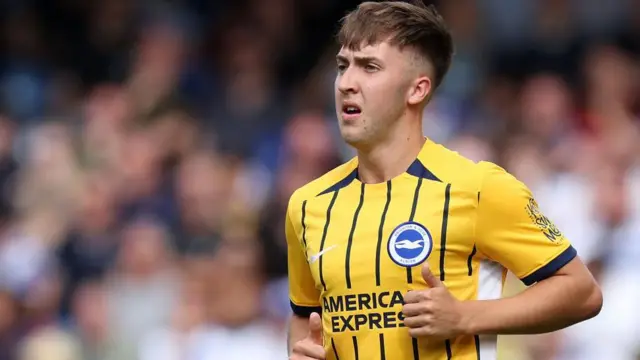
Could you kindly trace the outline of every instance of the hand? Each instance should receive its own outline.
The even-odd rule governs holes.
[[[322,321],[319,314],[315,313],[312,313],[309,318],[309,333],[307,337],[300,341],[294,344],[291,355],[288,359],[292,360],[325,360],[326,356],[326,353],[323,346]]]
[[[422,269],[422,275],[429,288],[425,290],[415,291],[410,291],[405,295],[403,308],[404,322],[405,326],[409,328],[409,332],[412,337],[425,337],[441,339],[448,339],[453,338],[464,333],[462,307],[462,303],[451,294],[439,278],[435,277],[429,268],[426,262]]]

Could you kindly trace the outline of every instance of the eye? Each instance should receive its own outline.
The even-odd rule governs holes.
[[[367,64],[365,67],[365,71],[370,73],[375,72],[376,72],[380,69],[378,67],[372,64]]]
[[[345,64],[337,64],[337,70],[339,73],[343,73],[347,68],[347,65]]]

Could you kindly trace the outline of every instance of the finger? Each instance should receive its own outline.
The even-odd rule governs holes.
[[[428,263],[425,262],[425,263],[422,268],[422,276],[426,283],[430,288],[434,288],[445,287],[445,286],[440,279],[433,274],[430,269]]]
[[[404,295],[403,300],[405,304],[418,303],[422,301],[424,301],[428,299],[427,293],[424,291],[419,291],[413,290],[415,291],[410,291],[408,292]]]
[[[418,338],[428,336],[430,335],[430,333],[427,329],[426,327],[419,327],[415,328],[409,328],[409,335],[414,338]]]
[[[289,360],[325,360],[325,357],[321,358],[317,358],[299,354],[292,354],[289,358]]]
[[[303,356],[299,359],[304,359],[308,358],[316,360],[324,360],[326,357],[326,353],[323,346],[314,343],[308,340],[304,340],[299,342],[294,345],[292,353],[295,355]]]
[[[431,321],[431,316],[429,315],[421,315],[417,316],[407,317],[404,318],[404,322],[405,326],[411,329],[419,328],[422,327],[430,325]]]
[[[323,345],[322,322],[322,320],[319,314],[315,312],[310,315],[309,320],[309,337],[315,344],[319,345]]]
[[[315,358],[303,355],[296,354],[292,354],[289,358],[289,360],[319,360],[318,358]],[[321,358],[320,360],[324,360],[326,358]]]
[[[441,338],[437,335],[437,332],[433,325],[429,324],[421,327],[411,328],[408,329],[409,335],[415,338],[426,337],[430,339],[437,339]]]
[[[421,303],[417,303],[405,304],[402,309],[402,312],[405,317],[417,316],[423,314],[430,313],[431,311],[430,307],[428,303],[420,302]]]
[[[413,329],[409,328],[409,335],[414,338],[427,338],[428,340],[439,341],[445,340],[448,338],[437,331],[433,327],[428,325],[423,327]]]

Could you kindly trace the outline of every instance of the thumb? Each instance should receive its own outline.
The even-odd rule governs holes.
[[[430,269],[428,263],[425,263],[422,268],[422,274],[423,278],[428,286],[431,288],[445,287],[445,286],[440,279],[433,274]]]
[[[314,312],[310,315],[309,320],[309,338],[319,345],[323,345],[322,322],[321,318],[319,314]]]

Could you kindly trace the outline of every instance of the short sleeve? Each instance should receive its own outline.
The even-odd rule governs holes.
[[[476,228],[476,245],[479,252],[490,259],[499,263],[511,271],[528,286],[549,277],[577,256],[576,251],[552,221],[542,214],[530,190],[513,176],[496,165],[484,162],[479,165],[485,168],[482,183],[480,188]]]
[[[320,294],[315,285],[305,254],[305,250],[301,240],[298,236],[294,226],[291,214],[291,203],[286,215],[285,229],[288,253],[288,266],[289,296],[292,310],[297,315],[307,317],[313,312],[320,312]],[[299,221],[302,228],[302,216],[295,216],[296,220]]]

